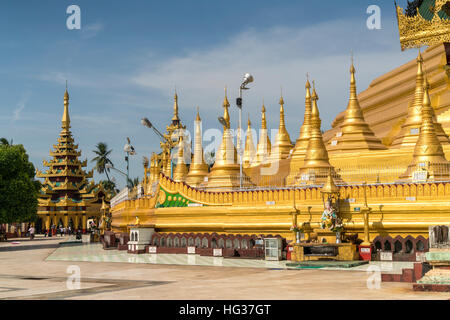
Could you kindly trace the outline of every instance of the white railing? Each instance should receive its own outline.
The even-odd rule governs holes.
[[[111,208],[112,208],[120,203],[124,201],[129,200],[129,189],[126,187],[121,191],[114,197],[111,199],[110,204]]]

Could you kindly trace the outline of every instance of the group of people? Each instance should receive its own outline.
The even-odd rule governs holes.
[[[61,237],[69,235],[76,234],[76,235],[81,234],[81,230],[80,229],[74,230],[71,226],[65,227],[64,228],[61,224],[59,227],[55,225],[53,225],[47,230],[43,229],[44,237],[60,236]]]

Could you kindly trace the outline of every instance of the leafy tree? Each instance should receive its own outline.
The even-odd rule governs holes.
[[[112,196],[110,197],[114,197],[119,191],[116,187],[116,185],[114,181],[103,180],[99,182],[102,185],[106,192],[107,192]]]
[[[133,187],[137,187],[140,183],[140,179],[137,177],[133,179],[129,179],[129,183],[130,187],[135,188]]]
[[[106,143],[102,142],[101,142],[96,145],[96,149],[92,151],[97,155],[97,156],[92,159],[91,162],[96,162],[95,168],[99,174],[105,173],[108,181],[111,182],[108,173],[111,170],[105,166],[108,164],[113,165],[112,161],[109,158],[110,153],[111,155],[112,150],[108,150],[108,147]]]
[[[37,218],[38,195],[41,185],[39,181],[35,180],[35,170],[34,165],[30,162],[26,151],[22,145],[2,144],[1,142],[0,147],[0,223],[28,222],[33,221]]]
[[[8,141],[7,139],[3,137],[4,138],[0,138],[0,145],[8,146],[12,146],[13,144],[13,140]]]

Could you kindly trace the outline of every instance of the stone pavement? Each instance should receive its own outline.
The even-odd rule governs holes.
[[[263,299],[445,299],[450,299],[449,293],[414,292],[410,283],[381,283],[380,289],[368,289],[367,280],[372,274],[362,270],[345,270],[303,269],[289,270],[272,266],[241,267],[202,265],[186,265],[115,262],[68,261],[53,259],[65,253],[68,248],[73,249],[78,247],[62,247],[58,249],[48,248],[38,248],[33,250],[0,252],[0,299],[188,299],[200,300],[217,299],[246,300]],[[79,289],[70,290],[66,284],[73,268],[80,270],[81,281]],[[98,245],[78,246],[79,250],[91,250],[93,257]],[[118,251],[102,251],[108,255]],[[130,258],[143,259],[138,255]],[[99,256],[103,256],[102,252],[97,251]],[[266,261],[259,261],[262,265]]]

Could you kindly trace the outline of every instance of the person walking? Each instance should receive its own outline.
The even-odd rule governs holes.
[[[33,240],[35,236],[35,229],[32,225],[28,230],[30,238],[30,240]]]

